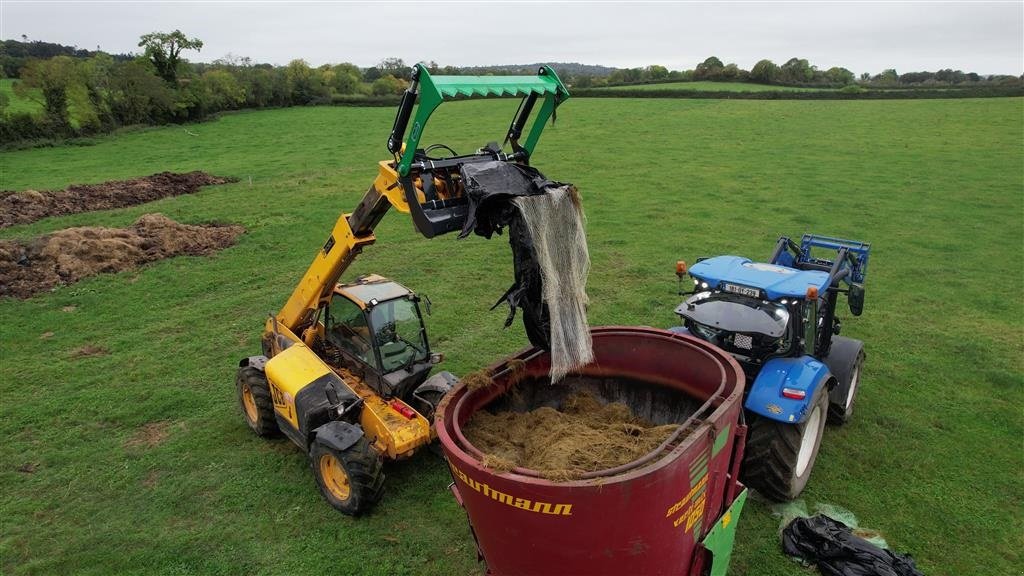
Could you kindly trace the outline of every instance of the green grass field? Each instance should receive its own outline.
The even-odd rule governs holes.
[[[388,467],[388,494],[373,515],[357,520],[341,516],[321,501],[304,456],[286,440],[262,441],[248,431],[235,404],[233,380],[238,358],[256,353],[263,319],[285,301],[340,211],[351,211],[376,174],[394,111],[372,108],[297,108],[229,115],[210,123],[117,135],[89,147],[62,147],[0,153],[0,189],[41,189],[172,171],[205,170],[242,181],[127,209],[53,218],[0,231],[0,238],[24,237],[77,225],[127,226],[140,214],[159,211],[182,222],[230,221],[249,229],[237,245],[212,257],[167,259],[134,272],[97,277],[26,301],[0,300],[0,486],[0,557],[4,574],[280,574],[465,575],[482,573],[464,515],[445,488],[450,480],[443,462],[428,454]],[[1018,99],[862,101],[569,100],[541,141],[534,163],[551,178],[575,182],[584,195],[593,265],[589,286],[592,324],[674,325],[675,261],[726,252],[766,259],[778,235],[811,232],[871,241],[873,249],[865,315],[844,318],[844,334],[867,341],[868,359],[853,423],[828,430],[806,496],[807,503],[835,503],[855,512],[862,525],[880,530],[895,549],[912,553],[928,576],[1019,574],[1024,546],[1024,420],[1024,303],[1020,286],[1024,273],[1024,100]],[[375,270],[432,297],[432,347],[447,354],[446,369],[463,375],[523,346],[522,327],[501,330],[505,312],[486,310],[511,282],[511,254],[505,239],[420,239],[404,214],[392,213],[378,226],[378,241],[354,263],[348,277]],[[753,502],[743,513],[731,575],[772,576],[809,574],[780,553],[776,520],[765,503]],[[463,151],[502,137],[515,102],[469,102],[443,106],[423,142],[444,141]],[[110,355],[73,359],[72,350],[87,344],[106,347]]]
[[[741,82],[727,82],[693,81],[691,82],[675,82],[655,84],[642,84],[622,86],[612,86],[603,89],[612,90],[679,90],[723,92],[759,92],[780,91],[784,92],[829,90],[825,88],[811,88],[767,85]]]
[[[15,79],[4,78],[0,80],[0,94],[6,95],[8,99],[7,113],[27,112],[32,113],[42,109],[42,105],[36,101],[16,95],[13,88],[14,84],[19,81]]]

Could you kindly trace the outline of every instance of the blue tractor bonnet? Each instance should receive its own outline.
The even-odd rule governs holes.
[[[718,256],[697,262],[689,270],[690,275],[700,281],[708,284],[708,289],[716,289],[744,294],[743,288],[754,288],[761,291],[760,297],[773,301],[783,298],[792,298],[803,299],[809,286],[815,286],[820,294],[824,294],[829,285],[829,272],[817,270],[801,270],[772,264],[752,262],[750,259],[737,256]]]

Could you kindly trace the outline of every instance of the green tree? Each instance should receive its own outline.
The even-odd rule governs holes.
[[[653,80],[663,80],[668,78],[669,72],[667,68],[663,66],[657,65],[648,66],[645,72],[648,79]]]
[[[379,96],[383,95],[400,94],[405,90],[405,84],[402,80],[390,75],[386,75],[379,78],[372,83],[372,94]]]
[[[42,93],[44,111],[48,123],[55,129],[62,132],[70,131],[68,103],[68,93],[77,82],[76,61],[69,56],[57,56],[49,59],[30,59],[21,71],[21,80],[14,85],[14,91],[19,97],[35,99],[31,89],[37,89]]]
[[[779,76],[781,81],[790,84],[805,84],[814,81],[815,70],[806,59],[791,58],[779,68]]]
[[[329,97],[329,90],[324,84],[318,71],[312,70],[304,60],[298,59],[290,62],[285,69],[286,76],[292,103],[297,104],[309,104],[317,100]]]
[[[179,29],[169,33],[154,32],[141,36],[138,46],[143,47],[145,56],[151,61],[159,76],[169,83],[176,83],[180,55],[183,50],[193,50],[200,51],[204,43],[198,38],[187,38]]]
[[[846,86],[853,83],[855,79],[854,73],[844,67],[832,67],[825,72],[825,77],[830,84]]]
[[[378,63],[377,68],[380,72],[382,76],[389,75],[399,79],[410,80],[410,67],[400,58],[393,57],[384,59]]]
[[[721,78],[724,65],[721,60],[714,56],[711,56],[701,63],[697,65],[694,71],[693,78],[697,80],[717,80]]]
[[[771,60],[763,59],[756,63],[750,72],[750,80],[754,82],[765,84],[771,84],[776,82],[779,70],[778,66],[774,64]]]
[[[115,66],[112,70],[109,83],[108,101],[114,118],[123,125],[161,122],[170,119],[174,103],[174,93],[162,79],[153,75],[145,64],[135,61],[131,61]]]
[[[336,93],[341,94],[354,94],[358,92],[362,79],[362,75],[358,67],[353,64],[347,63],[343,63],[332,67],[333,77],[330,84]]]
[[[200,78],[201,94],[204,107],[209,110],[222,110],[235,109],[246,100],[246,91],[233,74],[224,69],[214,69],[205,71]]]
[[[896,85],[899,80],[899,75],[895,69],[886,69],[881,74],[877,75],[872,78],[872,83],[883,85]],[[936,76],[938,80],[938,72]]]

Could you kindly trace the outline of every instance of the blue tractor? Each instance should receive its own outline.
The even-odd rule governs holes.
[[[744,482],[775,502],[797,498],[807,483],[817,455],[826,421],[841,425],[851,418],[865,355],[863,341],[839,336],[842,324],[835,311],[841,294],[845,294],[850,312],[859,317],[864,305],[864,284],[870,249],[870,244],[805,234],[799,243],[781,236],[767,264],[734,255],[699,259],[688,271],[694,282],[693,292],[679,292],[689,297],[675,310],[684,325],[670,329],[701,338],[731,353],[743,367],[748,381],[745,408],[748,431],[743,467]],[[676,263],[680,282],[687,271],[685,262]]]

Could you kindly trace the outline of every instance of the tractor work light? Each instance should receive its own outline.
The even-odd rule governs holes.
[[[782,388],[782,396],[789,399],[799,400],[803,400],[806,396],[806,391],[798,389],[792,388]]]
[[[818,287],[814,286],[808,286],[806,292],[806,298],[809,300],[817,300],[819,295]]]
[[[680,260],[676,262],[676,275],[680,278],[686,274],[687,270],[687,266],[686,261]]]

